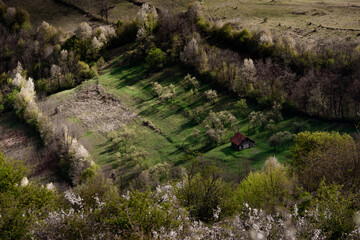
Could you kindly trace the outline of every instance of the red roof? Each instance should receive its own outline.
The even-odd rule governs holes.
[[[244,140],[248,138],[249,140],[253,141],[246,136],[242,134],[239,132],[237,132],[230,140],[230,141],[238,146],[242,144]]]

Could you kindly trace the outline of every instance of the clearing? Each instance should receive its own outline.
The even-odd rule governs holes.
[[[58,115],[63,120],[54,121],[74,125],[73,129],[83,129],[77,133],[80,140],[91,152],[96,162],[102,166],[108,174],[114,170],[118,176],[124,176],[129,179],[144,169],[151,167],[159,163],[167,162],[176,166],[187,164],[186,155],[190,152],[201,152],[205,158],[218,162],[233,177],[239,176],[247,163],[252,169],[260,169],[267,158],[274,155],[282,162],[286,162],[290,156],[289,148],[292,144],[277,148],[276,150],[268,145],[268,139],[273,134],[270,130],[258,129],[249,129],[247,117],[240,114],[235,105],[238,98],[225,93],[218,93],[219,99],[214,103],[210,102],[204,98],[203,93],[212,87],[207,83],[202,83],[197,93],[191,92],[185,85],[183,79],[188,72],[180,66],[173,66],[154,73],[148,74],[146,64],[130,65],[119,65],[119,60],[115,59],[112,64],[98,79],[88,81],[76,88],[52,95],[42,105],[54,118]],[[239,121],[238,130],[256,141],[256,147],[238,152],[231,149],[229,139],[235,134],[229,128],[225,133],[220,144],[216,146],[210,143],[205,134],[206,130],[202,121],[195,121],[189,114],[193,109],[202,107],[204,112],[202,119],[203,120],[211,109],[215,112],[227,110],[233,113]],[[133,144],[138,152],[145,156],[144,159],[133,162],[122,158],[120,154],[114,151],[113,144],[107,136],[110,131],[122,129],[125,125],[127,129],[132,129],[135,133]],[[294,132],[294,122],[305,121],[309,124],[311,131],[318,130],[348,132],[354,132],[354,127],[349,124],[334,122],[325,123],[324,121],[299,117],[287,117],[277,124],[275,132],[286,131]],[[164,86],[174,84],[176,91],[175,101],[163,103],[156,97],[152,90],[151,82],[157,82]],[[193,137],[194,129],[200,130],[199,137]],[[60,109],[58,114],[54,114],[56,106]],[[254,107],[250,107],[250,110],[259,110]]]

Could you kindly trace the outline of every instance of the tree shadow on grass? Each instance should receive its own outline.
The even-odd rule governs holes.
[[[189,121],[188,121],[184,123],[180,126],[180,129],[174,132],[174,134],[178,134],[187,129],[192,128],[198,125],[196,122],[197,121],[191,120]]]
[[[156,104],[152,105],[149,106],[145,109],[140,112],[139,113],[140,116],[150,116],[155,114],[159,112],[158,106],[159,107],[157,104],[155,105]]]
[[[219,151],[221,152],[225,155],[227,156],[231,156],[235,158],[239,158],[240,157],[235,154],[239,152],[240,151],[236,151],[233,147],[232,149],[232,146],[225,146]]]
[[[146,70],[140,66],[141,67],[130,66],[132,65],[128,65],[122,67],[116,68],[109,72],[110,76],[117,78],[121,80],[117,86],[118,89],[122,88],[126,86],[131,86],[137,83],[143,79],[146,78],[146,73],[145,75]]]

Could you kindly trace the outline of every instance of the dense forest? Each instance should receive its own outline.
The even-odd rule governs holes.
[[[306,44],[287,35],[277,35],[268,30],[254,31],[233,28],[231,23],[219,24],[204,16],[201,2],[194,2],[184,11],[174,11],[146,3],[142,4],[135,18],[112,22],[104,12],[95,22],[81,22],[70,35],[44,21],[38,26],[32,26],[29,12],[19,7],[8,6],[0,3],[0,114],[14,113],[13,117],[33,130],[32,134],[39,138],[41,149],[37,157],[60,178],[61,186],[43,179],[37,179],[33,166],[6,155],[6,145],[0,145],[0,239],[356,239],[360,238],[359,192],[360,170],[359,118],[360,114],[360,46],[351,42],[339,42],[334,39],[318,43],[311,48]],[[240,164],[230,165],[227,159],[210,159],[206,153],[228,143],[227,137],[240,130],[258,138],[257,145],[266,145],[264,160],[256,169],[247,159]],[[94,125],[86,114],[81,119],[91,130],[96,129],[106,140],[106,151],[116,163],[110,167],[98,159],[98,153],[82,136],[93,134],[67,122],[65,112],[72,107],[74,112],[86,110],[69,105],[71,101],[92,103],[90,111],[95,112],[102,107],[109,112],[124,111],[120,123],[118,114]],[[173,111],[189,121],[189,136],[178,141],[167,133],[167,128],[143,116],[152,116],[142,108],[136,113],[123,105],[129,95],[136,96],[128,101],[130,106],[147,104],[140,97],[151,100],[155,107],[149,111]],[[180,152],[179,159],[155,161],[138,141],[138,137],[153,148],[147,131],[166,139],[170,143],[177,141],[174,152]],[[320,122],[346,126],[344,131],[321,130],[315,126]],[[125,96],[116,94],[123,83],[116,77],[107,77],[119,71],[128,88]],[[74,93],[77,98],[50,102],[54,96],[66,96]],[[171,82],[164,77],[172,78],[177,74],[181,75],[179,82]],[[147,129],[142,132],[130,124],[137,124]],[[278,160],[276,153],[286,155],[286,160]],[[293,116],[300,116],[306,120],[291,121]]]

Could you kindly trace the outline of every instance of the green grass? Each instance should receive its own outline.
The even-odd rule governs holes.
[[[124,105],[137,113],[139,117],[126,127],[134,130],[136,134],[134,145],[146,151],[148,155],[147,165],[151,166],[164,161],[177,165],[184,164],[185,150],[197,151],[203,153],[204,157],[219,163],[230,172],[234,172],[243,161],[250,161],[253,169],[261,168],[265,160],[270,156],[276,156],[280,162],[287,162],[291,154],[287,145],[284,150],[278,147],[276,151],[267,144],[268,140],[272,133],[262,129],[248,130],[247,118],[241,116],[234,106],[238,99],[224,94],[219,93],[219,100],[214,104],[210,103],[204,99],[201,93],[210,88],[207,84],[202,83],[198,93],[194,96],[186,89],[182,81],[187,72],[179,66],[174,66],[149,75],[144,64],[134,66],[113,66],[104,74],[99,77],[98,82],[110,93],[120,98]],[[210,144],[207,140],[203,124],[198,124],[187,116],[184,110],[190,110],[197,106],[203,106],[207,112],[211,110],[215,111],[230,110],[239,120],[239,130],[256,141],[256,147],[238,152],[231,149],[229,139],[235,133],[229,130],[225,133],[222,142],[217,146]],[[292,124],[296,121],[308,121],[311,127],[309,130],[313,131],[317,130],[351,132],[355,130],[350,125],[335,123],[327,123],[323,121],[298,117],[293,117],[285,119],[278,124],[276,132],[283,131],[292,131]],[[116,158],[111,148],[111,144],[105,135],[89,132],[85,136],[94,146],[92,152],[97,162],[101,165],[114,163]],[[175,84],[177,94],[175,102],[161,103],[152,91],[151,83],[156,81],[164,85]],[[157,133],[143,124],[141,119],[148,119],[161,130],[163,135]],[[201,130],[201,136],[197,139],[191,136],[195,128]]]

